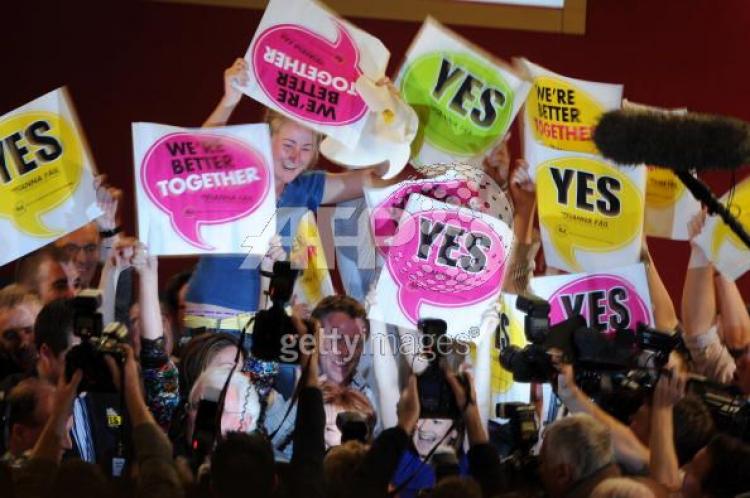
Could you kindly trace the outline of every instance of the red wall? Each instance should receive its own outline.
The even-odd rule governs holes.
[[[132,233],[135,229],[130,122],[147,121],[198,127],[221,96],[223,69],[246,50],[260,16],[260,11],[129,1],[61,1],[13,2],[33,6],[2,7],[0,113],[6,112],[60,85],[68,84],[100,170],[126,191],[128,216],[125,227]],[[745,0],[658,0],[589,0],[587,33],[583,36],[455,27],[458,32],[502,57],[524,56],[559,73],[584,79],[624,84],[627,99],[667,107],[687,107],[692,110],[731,115],[750,121],[750,99],[746,99],[745,49],[750,49],[750,3]],[[688,255],[687,243],[651,240],[652,253],[671,293],[678,303]],[[383,40],[392,52],[391,73],[396,68],[419,24],[355,19],[356,24]],[[244,98],[234,117],[234,122],[251,121],[258,115],[259,106]],[[717,193],[723,193],[730,185],[731,175],[714,173],[704,176]],[[164,275],[193,260],[173,259],[161,262]],[[743,294],[750,292],[750,278],[741,280]],[[9,276],[9,268],[0,269],[0,278]]]

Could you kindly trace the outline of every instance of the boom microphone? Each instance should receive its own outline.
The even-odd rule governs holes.
[[[734,215],[716,198],[708,187],[696,177],[691,174],[692,170],[728,169],[733,170],[750,161],[750,125],[734,118],[693,113],[682,114],[637,110],[618,110],[604,113],[594,131],[593,139],[602,156],[622,165],[632,165],[645,164],[665,167],[674,171],[696,199],[706,206],[710,214],[718,214],[729,227],[750,250],[750,236]]]
[[[646,164],[664,167],[677,171],[720,169],[736,169],[750,161],[750,124],[734,118],[696,113],[679,114],[637,110],[615,110],[603,114],[594,131],[593,139],[602,156],[622,165]]]

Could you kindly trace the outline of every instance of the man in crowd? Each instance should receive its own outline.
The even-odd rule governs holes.
[[[0,380],[9,375],[26,371],[32,368],[36,357],[36,351],[34,339],[34,323],[41,308],[41,304],[37,295],[20,285],[14,284],[0,290]]]
[[[7,446],[5,455],[2,457],[2,461],[14,467],[20,466],[27,457],[28,451],[32,449],[36,443],[46,422],[52,414],[55,390],[54,386],[43,380],[31,377],[22,381],[12,389],[6,401],[7,420],[5,421],[7,429]],[[62,450],[69,450],[72,446],[69,436],[69,431],[72,426],[72,417],[68,424],[68,435]]]
[[[61,261],[68,276],[73,278],[78,288],[89,288],[96,285],[95,278],[99,264],[101,251],[99,230],[95,222],[87,224],[75,231],[68,234],[54,242],[54,246],[60,253]]]
[[[54,248],[44,247],[20,259],[16,268],[16,283],[25,286],[37,294],[44,305],[56,299],[69,298],[75,294],[74,281],[65,271],[59,260],[58,253]]]
[[[620,471],[616,464],[613,443],[608,429],[589,415],[577,414],[562,419],[550,425],[546,432],[540,455],[540,474],[544,485],[551,498],[569,498],[588,497],[593,489],[605,479],[619,475]]]
[[[94,186],[96,190],[97,204],[103,213],[99,218],[56,240],[53,245],[57,250],[60,262],[76,288],[84,289],[97,287],[96,277],[100,262],[105,260],[111,247],[117,242],[120,229],[119,213],[118,209],[122,196],[122,191],[106,183],[106,176],[100,175],[95,178]]]
[[[14,386],[27,378],[36,378],[54,386],[65,374],[66,358],[71,348],[80,343],[80,338],[74,335],[74,310],[71,299],[59,299],[45,305],[39,313],[34,326],[35,343],[38,354],[34,368],[28,372],[7,377],[0,383],[0,399],[10,393]],[[121,424],[119,398],[116,394],[102,393],[85,393],[75,399],[73,414],[74,422],[71,434],[75,452],[81,459],[92,463],[98,462],[111,470],[111,459],[115,450],[118,433],[120,426],[112,422],[119,419]]]

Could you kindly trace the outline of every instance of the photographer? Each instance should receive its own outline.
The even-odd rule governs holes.
[[[356,466],[353,481],[350,485],[353,495],[355,489],[357,496],[362,496],[362,491],[367,489],[365,496],[383,496],[396,475],[397,468],[405,452],[409,450],[410,441],[417,429],[420,413],[419,395],[416,376],[411,375],[400,397],[398,408],[398,426],[384,430],[375,440],[360,464]],[[463,380],[445,368],[445,379],[449,386],[461,411],[461,421],[465,426],[470,448],[467,457],[469,475],[479,482],[485,496],[491,496],[502,491],[503,484],[501,476],[499,456],[490,444],[477,407],[473,379],[469,373],[462,374]],[[411,496],[402,482],[393,484],[399,491],[399,496]]]
[[[182,496],[182,491],[172,459],[171,444],[157,425],[144,401],[140,385],[140,377],[132,348],[122,345],[125,359],[123,367],[124,396],[133,428],[132,438],[137,464],[135,496],[140,498],[157,497],[165,498]],[[78,388],[83,376],[80,370],[74,373],[70,382],[60,376],[52,412],[31,454],[28,464],[19,469],[15,477],[16,496],[30,498],[59,495],[55,490],[64,482],[76,489],[87,489],[87,485],[82,481],[86,476],[71,472],[73,468],[60,466],[68,431],[68,422],[72,415]],[[106,484],[102,482],[101,487],[107,492]]]
[[[581,498],[588,497],[595,487],[606,479],[619,476],[620,471],[616,463],[613,443],[608,428],[589,415],[577,414],[559,420],[550,425],[546,431],[540,454],[540,476],[546,490],[551,498]]]
[[[649,464],[651,476],[674,493],[680,492],[685,498],[698,498],[702,497],[729,498],[750,490],[750,484],[747,480],[747,476],[750,471],[750,446],[734,438],[721,434],[714,437],[706,446],[696,453],[684,470],[679,467],[676,449],[673,440],[674,426],[672,412],[676,403],[684,397],[686,382],[686,377],[672,369],[668,375],[662,375],[655,389],[652,406],[651,425],[660,429],[651,431],[650,441],[651,455]]]
[[[51,415],[55,390],[54,386],[42,380],[31,377],[23,380],[11,390],[5,402],[7,406],[7,428],[6,432],[7,436],[7,450],[0,461],[16,468],[21,465],[27,460],[29,451],[34,447],[46,422]],[[65,442],[65,450],[71,449],[71,443],[69,436]]]
[[[367,398],[357,391],[347,387],[342,387],[325,381],[321,388],[323,396],[326,418],[325,441],[327,450],[342,443],[342,428],[336,423],[340,415],[351,415],[362,421],[366,436],[371,436],[377,418],[374,410]]]
[[[634,416],[630,427],[626,425],[596,404],[576,384],[572,365],[561,365],[557,383],[557,394],[571,413],[584,413],[593,417],[608,428],[611,434],[617,461],[627,473],[641,474],[647,471],[650,454],[648,445],[649,435],[653,426],[648,423],[649,412],[652,408],[645,402]],[[698,397],[688,397],[679,402],[674,412],[674,425],[679,428],[674,441],[678,451],[680,465],[686,464],[700,448],[709,441],[715,430],[714,424],[708,409]],[[647,420],[643,423],[644,415]]]
[[[253,496],[266,497],[273,495],[280,496],[321,498],[325,496],[323,472],[325,415],[322,394],[318,386],[318,343],[316,337],[312,351],[301,348],[301,364],[307,375],[301,380],[302,386],[299,393],[295,427],[293,436],[294,448],[287,480],[280,481],[273,468],[273,451],[269,442],[260,435],[229,434],[226,439],[219,442],[211,457],[211,489],[215,498],[232,498],[247,493],[249,482],[253,488]]]
[[[15,284],[0,289],[0,380],[5,379],[8,375],[23,374],[33,368],[36,355],[36,351],[34,343],[34,322],[42,306],[38,296],[25,287]]]
[[[114,455],[122,422],[119,396],[115,393],[85,393],[75,398],[74,407],[74,422],[71,434],[75,454],[85,461],[92,463],[98,462],[104,469],[111,469],[111,459]],[[11,376],[4,381],[0,391],[9,392],[15,384],[27,377],[34,377],[54,385],[65,375],[66,358],[70,350],[80,343],[80,338],[74,335],[74,326],[76,310],[72,299],[62,299],[51,302],[44,306],[37,317],[34,327],[35,344],[38,354],[34,368],[22,376]]]

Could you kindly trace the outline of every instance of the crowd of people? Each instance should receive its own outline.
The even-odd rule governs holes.
[[[716,272],[699,247],[692,244],[679,316],[644,242],[643,261],[646,266],[656,328],[679,336],[684,347],[674,349],[656,384],[639,407],[626,417],[593,400],[577,383],[573,365],[558,361],[553,395],[562,407],[556,420],[541,424],[540,443],[523,450],[508,444],[509,425],[491,423],[479,407],[469,357],[442,357],[437,363],[457,409],[454,418],[423,418],[417,379],[436,360],[420,351],[370,354],[376,330],[403,342],[420,332],[398,330],[366,319],[375,296],[331,295],[320,300],[312,309],[291,299],[288,321],[295,336],[311,338],[311,348],[297,341],[297,362],[287,364],[262,354],[250,330],[255,313],[272,305],[275,262],[286,260],[291,249],[276,238],[264,257],[248,265],[246,255],[202,257],[196,267],[170,276],[161,289],[157,260],[141,242],[122,233],[122,192],[98,177],[97,197],[104,214],[94,222],[17,261],[15,282],[0,290],[0,396],[3,432],[0,495],[7,497],[197,496],[219,498],[289,496],[351,497],[384,496],[479,497],[501,496],[602,497],[731,497],[750,491],[750,446],[737,431],[728,431],[704,398],[687,389],[688,379],[703,376],[715,385],[732,386],[746,402],[750,393],[750,314],[735,283]],[[269,112],[277,206],[316,208],[362,197],[362,186],[378,179],[380,167],[335,174],[315,169],[321,136],[293,120]],[[503,292],[525,295],[539,257],[534,228],[535,190],[524,160],[511,161],[507,138],[484,161],[485,172],[509,196],[514,208],[512,224],[515,236]],[[240,58],[226,71],[224,96],[204,126],[225,125],[241,96],[232,83],[246,78],[247,64]],[[99,313],[104,326],[103,339],[90,333]],[[705,213],[690,223],[693,236],[700,232]],[[483,318],[497,321],[495,306]]]

